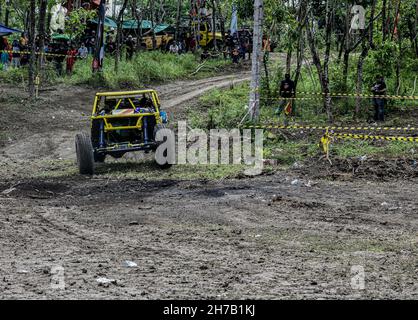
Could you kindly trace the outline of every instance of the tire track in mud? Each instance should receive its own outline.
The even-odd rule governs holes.
[[[32,190],[25,185],[20,192],[10,193],[10,197],[20,205],[16,219],[29,221],[28,225],[20,224],[21,239],[25,235],[33,237],[34,229],[45,228],[36,238],[35,244],[21,250],[18,242],[12,246],[18,251],[17,259],[34,264],[34,269],[40,266],[39,259],[45,264],[45,257],[58,258],[65,267],[69,284],[76,281],[78,288],[69,288],[59,294],[63,297],[131,297],[139,292],[147,298],[225,297],[230,298],[287,298],[291,297],[322,298],[355,297],[349,286],[350,280],[346,275],[351,265],[367,260],[368,287],[373,286],[363,297],[413,297],[413,286],[406,281],[413,281],[413,258],[416,248],[412,242],[407,246],[407,239],[416,234],[412,223],[404,217],[417,209],[413,200],[403,205],[404,211],[383,214],[376,205],[388,197],[386,189],[394,189],[395,184],[386,187],[378,184],[364,185],[322,182],[312,188],[292,186],[283,175],[253,178],[252,182],[236,180],[217,182],[157,182],[111,181],[105,189],[94,179],[69,179],[64,182],[72,187],[46,199],[39,199],[34,208],[40,214],[29,219]],[[377,276],[398,276],[402,273],[405,278],[403,292],[393,284],[384,281]],[[123,286],[98,287],[95,280],[99,275],[118,280]],[[353,216],[366,218],[353,221],[341,221],[334,210],[340,207],[352,212]],[[16,283],[15,288],[10,294],[16,297],[32,297],[37,294],[34,288],[21,293]],[[406,196],[413,196],[414,188],[405,193],[393,194],[387,201],[395,204]],[[56,185],[51,180],[46,180],[33,186],[46,192]],[[138,269],[127,269],[121,265],[125,259],[138,262]],[[39,286],[44,276],[30,273],[30,282]],[[14,270],[6,269],[6,275],[12,278]],[[356,197],[364,192],[366,200]],[[380,269],[382,260],[385,260],[384,270]],[[131,220],[136,220],[138,224],[128,225]],[[387,225],[380,223],[379,219],[387,220]],[[81,272],[82,267],[89,271],[85,274]],[[277,196],[283,196],[282,201],[277,201]],[[268,203],[275,198],[274,205]]]
[[[204,94],[209,91],[216,89],[223,88],[244,82],[250,80],[250,72],[242,72],[237,74],[206,79],[190,83],[191,82],[178,83],[174,84],[176,88],[171,88],[167,91],[164,90],[164,86],[156,90],[161,92],[162,105],[165,109],[169,109],[180,105]]]

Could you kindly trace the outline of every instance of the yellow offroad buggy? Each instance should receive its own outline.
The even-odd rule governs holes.
[[[156,150],[159,144],[155,138],[158,131],[164,129],[167,122],[167,115],[164,111],[160,111],[160,102],[156,90],[139,90],[141,91],[123,92],[97,93],[94,102],[91,119],[91,136],[85,133],[77,134],[75,140],[77,159],[80,174],[94,174],[94,163],[100,163],[104,162],[107,155],[117,158],[121,158],[125,153],[139,151],[151,152]],[[170,167],[168,164],[159,165],[164,168]]]

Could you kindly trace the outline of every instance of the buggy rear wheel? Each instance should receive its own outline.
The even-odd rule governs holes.
[[[76,151],[77,157],[77,162],[80,174],[87,175],[94,175],[94,156],[93,147],[89,135],[85,133],[81,133],[76,135],[75,140]]]

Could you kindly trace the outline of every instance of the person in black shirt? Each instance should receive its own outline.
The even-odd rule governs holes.
[[[377,121],[382,121],[383,123],[385,116],[385,100],[383,96],[385,96],[387,92],[387,87],[383,77],[379,75],[376,79],[376,81],[371,89],[373,93],[374,97],[373,99],[373,103],[375,110],[374,120]],[[382,95],[382,98],[378,97]]]
[[[276,112],[277,114],[281,114],[287,105],[292,104],[292,102],[291,98],[295,98],[295,85],[294,81],[291,80],[290,75],[291,74],[285,74],[285,79],[281,82],[280,89],[280,96],[282,100]]]
[[[126,41],[126,59],[128,60],[132,60],[134,54],[135,48],[135,41],[134,41],[132,36],[130,35],[129,35],[127,40]]]

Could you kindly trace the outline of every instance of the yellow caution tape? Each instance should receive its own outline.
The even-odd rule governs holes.
[[[368,94],[346,93],[330,93],[310,92],[298,92],[295,94],[300,95],[317,95],[325,97],[338,98],[354,97],[365,98],[397,99],[416,100],[418,99],[418,96],[414,96],[388,95],[376,95]],[[279,99],[283,100],[290,99],[303,99],[301,98],[286,98],[280,97],[282,98],[276,98]],[[322,100],[324,98],[317,98],[315,99],[320,99]],[[308,98],[303,98],[306,99],[310,99]],[[288,92],[286,93],[290,93],[292,92]]]
[[[43,52],[35,52],[35,55],[55,56],[60,56],[69,57],[69,55],[63,54],[58,54]],[[32,53],[29,51],[22,51],[4,50],[0,50],[0,52],[13,53],[19,54],[23,54],[27,55]]]
[[[418,127],[364,127],[358,126],[360,127],[350,126],[352,127],[347,126],[343,127],[344,126],[313,126],[309,125],[305,126],[301,125],[293,125],[289,126],[283,125],[271,125],[267,124],[265,125],[246,126],[246,128],[251,129],[271,129],[294,130],[320,130],[343,131],[361,131],[365,130],[376,131],[418,131]]]
[[[375,136],[371,135],[355,134],[350,134],[341,133],[337,134],[332,134],[331,136],[336,138],[339,139],[350,139],[371,140],[378,140],[391,141],[412,142],[418,142],[418,137],[413,137],[393,136]]]

